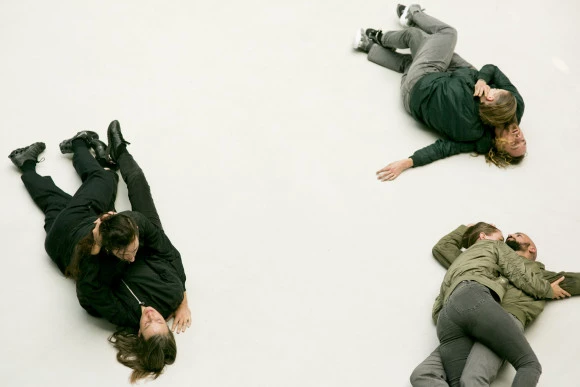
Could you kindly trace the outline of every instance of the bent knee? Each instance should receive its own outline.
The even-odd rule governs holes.
[[[413,387],[430,386],[434,385],[434,382],[439,381],[445,381],[446,379],[444,374],[430,368],[420,366],[414,369],[410,377],[410,382]]]

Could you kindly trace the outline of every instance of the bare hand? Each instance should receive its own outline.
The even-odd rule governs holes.
[[[480,79],[479,79],[475,85],[474,96],[481,97],[482,95],[487,96],[489,95],[490,88],[484,80]]]
[[[187,300],[185,297],[184,300],[173,314],[173,323],[171,329],[174,333],[177,328],[176,333],[185,332],[186,329],[190,327],[191,323],[191,312],[188,306]]]
[[[409,168],[413,166],[413,162],[412,159],[409,158],[397,161],[396,161],[389,164],[385,167],[378,171],[377,172],[377,179],[383,182],[387,181],[391,181],[395,179],[404,171]]]
[[[553,299],[558,299],[572,296],[558,285],[566,278],[563,275],[562,277],[551,283],[551,285],[553,292]]]

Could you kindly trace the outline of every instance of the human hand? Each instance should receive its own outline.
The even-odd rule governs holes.
[[[376,172],[377,176],[377,179],[383,182],[387,181],[391,181],[395,179],[404,171],[409,168],[413,166],[413,162],[411,158],[407,158],[402,160],[396,161],[389,164],[387,166]]]
[[[187,297],[186,291],[184,293],[184,298],[182,302],[175,312],[172,315],[174,320],[171,329],[173,331],[177,329],[176,333],[185,332],[186,329],[190,327],[191,323],[191,312],[188,306]]]
[[[551,283],[551,285],[553,292],[553,299],[558,299],[567,297],[572,296],[567,292],[559,286],[559,282],[560,284],[565,278],[563,275],[562,277]]]
[[[488,96],[489,94],[490,88],[484,80],[480,79],[479,79],[475,85],[474,94],[472,95],[479,97],[484,96]]]

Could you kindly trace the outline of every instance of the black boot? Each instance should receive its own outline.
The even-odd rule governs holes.
[[[8,157],[18,168],[22,168],[23,164],[27,161],[31,161],[38,162],[38,156],[46,149],[45,143],[41,142],[37,142],[23,148],[19,148],[11,152]]]
[[[60,150],[62,154],[73,153],[72,142],[77,139],[81,139],[85,141],[88,147],[90,147],[93,140],[97,140],[99,137],[97,133],[90,131],[82,131],[77,133],[74,137],[63,141],[59,144]]]
[[[107,131],[108,145],[107,152],[111,161],[117,164],[117,159],[119,155],[119,147],[122,145],[126,145],[131,144],[125,140],[122,135],[120,126],[119,121],[115,120],[110,123]]]
[[[112,162],[109,158],[107,152],[107,145],[100,140],[96,139],[91,142],[91,148],[94,150],[96,159],[103,168],[108,168],[112,170],[118,170],[118,165]]]

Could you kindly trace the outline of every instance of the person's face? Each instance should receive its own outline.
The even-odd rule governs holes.
[[[530,246],[535,246],[532,240],[526,234],[522,233],[515,233],[513,234],[509,234],[506,240],[506,244],[516,252],[527,252]],[[531,260],[535,260],[535,256],[525,256]]]
[[[513,157],[519,157],[525,155],[527,148],[527,143],[519,125],[513,124],[508,127],[502,130],[496,131],[496,136],[503,140],[498,143],[500,150],[505,151]]]
[[[114,249],[111,251],[115,256],[124,261],[134,262],[136,254],[138,250],[139,246],[139,240],[136,236],[133,241],[123,249]]]
[[[142,311],[142,315],[140,320],[140,324],[139,335],[142,336],[146,340],[155,335],[164,334],[168,334],[169,329],[165,320],[161,314],[158,311],[151,307],[145,307]]]
[[[499,241],[503,241],[504,239],[502,232],[499,230],[496,231],[488,235],[482,232],[480,235],[480,239],[494,240]]]

